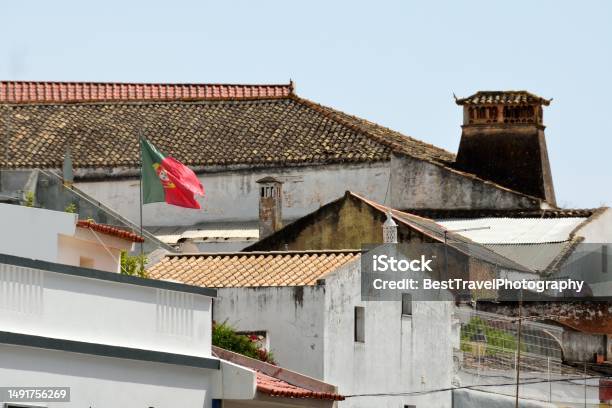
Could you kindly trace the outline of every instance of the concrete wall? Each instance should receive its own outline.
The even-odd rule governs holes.
[[[565,361],[580,362],[585,361],[592,362],[594,354],[605,355],[606,349],[606,340],[605,335],[590,334],[565,329],[562,336],[563,357]]]
[[[453,374],[452,350],[453,342],[451,318],[453,307],[449,302],[413,302],[413,316],[402,316],[400,301],[361,302],[360,264],[355,261],[341,268],[334,274],[326,278],[326,306],[325,339],[325,381],[337,385],[340,392],[346,394],[391,393],[425,391],[450,387]],[[438,392],[421,396],[354,397],[340,403],[339,407],[381,407],[396,408],[408,404],[426,407],[451,407],[451,392]],[[365,343],[354,342],[354,306],[363,306],[365,310]]]
[[[168,364],[136,361],[17,346],[0,345],[0,381],[6,386],[22,387],[45,386],[71,387],[71,402],[45,403],[41,406],[53,408],[75,407],[141,407],[174,408],[178,406],[186,408],[211,408],[211,389],[215,371]]]
[[[201,222],[236,221],[250,221],[258,219],[259,205],[258,180],[266,176],[271,176],[283,182],[283,214],[284,220],[296,219],[317,209],[322,205],[339,197],[347,190],[352,190],[379,202],[384,200],[389,180],[389,163],[318,166],[258,170],[232,171],[200,174],[199,178],[207,192],[204,198],[198,198],[202,206],[201,210],[186,209],[161,203],[147,204],[144,208],[144,224],[151,226],[191,225]],[[139,219],[139,179],[124,180],[91,182],[81,181],[75,185],[89,195],[113,209],[128,219],[135,221]]]
[[[508,395],[500,395],[495,392],[496,391],[490,392],[466,389],[461,389],[453,391],[453,408],[472,408],[476,407],[499,408],[515,408],[515,398]],[[519,407],[524,408],[555,408],[557,405],[535,400],[519,399]]]
[[[525,408],[586,407],[600,407],[598,395],[599,391],[598,383],[600,378],[591,378],[586,381],[586,391],[584,384],[584,380],[575,380],[582,375],[582,371],[559,374],[558,366],[549,375],[552,382],[548,382],[548,372],[537,372],[521,371],[522,383],[519,390],[519,407]],[[516,394],[515,377],[516,373],[513,368],[505,370],[484,368],[470,372],[461,369],[458,373],[458,378],[460,386],[476,386],[471,389],[459,389],[453,391],[453,407],[462,408],[482,407],[503,408],[513,408]]]
[[[6,254],[54,262],[59,262],[58,253],[58,234],[72,235],[75,233],[76,215],[67,213],[7,204],[0,204],[0,224],[2,228],[0,232],[0,252]]]
[[[0,264],[0,317],[0,325],[4,331],[63,339],[206,357],[211,356],[211,298],[206,296],[82,277],[4,264]]]
[[[400,209],[415,208],[438,208],[442,209],[457,208],[539,208],[539,202],[513,192],[495,187],[490,183],[466,177],[430,163],[403,156],[393,156],[391,162],[391,207]]]
[[[225,288],[218,289],[213,308],[214,321],[221,323],[227,321],[231,326],[240,331],[266,331],[271,350],[278,365],[284,368],[323,380],[323,340],[324,304],[325,288],[321,286],[301,287]]]

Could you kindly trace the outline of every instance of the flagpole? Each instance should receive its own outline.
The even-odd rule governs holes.
[[[143,186],[142,181],[143,173],[142,150],[142,132],[139,127],[139,139],[140,155],[141,159],[140,164],[139,190],[140,208],[139,207],[140,219],[140,236],[143,237]],[[144,254],[144,242],[141,242],[140,248],[141,256],[145,255]]]

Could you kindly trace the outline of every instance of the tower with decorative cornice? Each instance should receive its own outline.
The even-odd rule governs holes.
[[[473,174],[513,190],[543,199],[554,206],[556,202],[544,132],[543,115],[543,106],[548,106],[551,101],[525,91],[481,91],[466,98],[456,99],[456,103],[463,107],[463,116],[462,135],[456,162],[457,169]]]

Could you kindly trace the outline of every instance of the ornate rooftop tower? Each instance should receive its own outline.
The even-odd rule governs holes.
[[[544,132],[543,115],[543,106],[548,106],[551,101],[525,91],[481,91],[466,98],[456,99],[456,103],[463,107],[463,116],[462,135],[456,162],[457,168],[517,191],[544,199],[551,205],[556,205],[551,173]]]

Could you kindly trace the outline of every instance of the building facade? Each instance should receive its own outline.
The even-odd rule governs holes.
[[[266,337],[266,343],[280,365],[336,385],[342,394],[351,396],[338,403],[340,407],[396,407],[406,405],[434,407],[451,407],[450,392],[427,392],[450,387],[453,379],[453,350],[458,334],[452,320],[453,305],[444,301],[364,302],[361,296],[361,266],[360,251],[312,251],[194,255],[170,255],[149,271],[157,279],[168,277],[192,284],[219,287],[214,307],[214,321],[228,323],[242,333],[256,333]],[[420,392],[424,395],[402,395]],[[436,365],[429,363],[434,358]],[[375,397],[371,394],[385,394]]]

